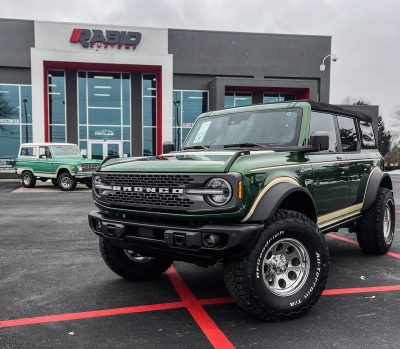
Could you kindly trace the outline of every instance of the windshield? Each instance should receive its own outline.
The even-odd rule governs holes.
[[[59,145],[61,146],[52,146],[52,151],[55,157],[56,156],[81,156],[78,146],[74,145],[63,146]]]
[[[275,147],[288,146],[296,146],[298,142],[299,132],[302,115],[302,108],[293,108],[291,109],[280,109],[242,112],[201,118],[195,123],[192,130],[186,140],[184,146],[186,148],[196,148],[221,147],[254,145]]]

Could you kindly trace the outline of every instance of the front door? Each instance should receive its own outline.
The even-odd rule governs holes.
[[[108,156],[116,155],[120,157],[122,157],[122,141],[115,141],[105,140],[103,141],[89,141],[88,154],[88,158],[102,160]]]

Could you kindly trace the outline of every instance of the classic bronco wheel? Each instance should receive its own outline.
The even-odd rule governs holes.
[[[370,208],[365,211],[361,219],[357,224],[356,230],[358,243],[364,252],[374,254],[383,254],[389,250],[393,241],[395,229],[395,206],[392,192],[386,188],[380,188],[375,201]]]
[[[329,256],[325,239],[317,227],[309,218],[294,211],[280,210],[266,223],[266,228],[262,233],[254,249],[246,257],[225,263],[224,268],[224,280],[229,293],[236,299],[239,306],[251,314],[267,321],[277,321],[297,317],[308,311],[319,299],[327,281],[329,264]]]
[[[21,181],[23,186],[27,188],[31,188],[35,186],[36,182],[36,177],[29,171],[23,171],[21,175]]]
[[[167,270],[173,262],[171,260],[157,257],[149,257],[141,255],[135,251],[119,248],[113,245],[108,241],[100,237],[99,242],[100,251],[103,259],[109,268],[118,275],[128,280],[135,281],[155,278]]]
[[[76,178],[67,172],[63,172],[58,176],[57,180],[59,188],[64,191],[71,191],[75,189],[77,184]]]

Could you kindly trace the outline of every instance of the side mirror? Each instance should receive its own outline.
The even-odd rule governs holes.
[[[163,154],[165,154],[175,151],[175,144],[173,142],[169,141],[163,143]]]
[[[329,149],[329,133],[326,131],[315,131],[310,137],[309,143],[315,151],[324,151]]]

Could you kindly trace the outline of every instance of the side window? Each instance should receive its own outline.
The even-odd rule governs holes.
[[[310,129],[309,136],[313,135],[314,132],[319,131],[324,131],[328,132],[329,136],[329,147],[328,152],[338,152],[337,143],[336,131],[335,127],[334,116],[330,114],[321,113],[317,112],[312,112],[311,117],[310,125]]]
[[[375,149],[377,148],[376,144],[375,139],[373,128],[371,123],[366,121],[360,121],[361,136],[361,140],[362,148],[365,149]]]
[[[39,157],[42,158],[52,158],[51,153],[49,147],[40,147],[39,150]]]
[[[35,157],[37,155],[36,148],[32,147],[25,147],[21,148],[20,156],[28,156]]]
[[[338,120],[339,130],[341,141],[342,147],[342,151],[345,152],[358,151],[358,138],[354,119],[348,117],[338,116]]]

